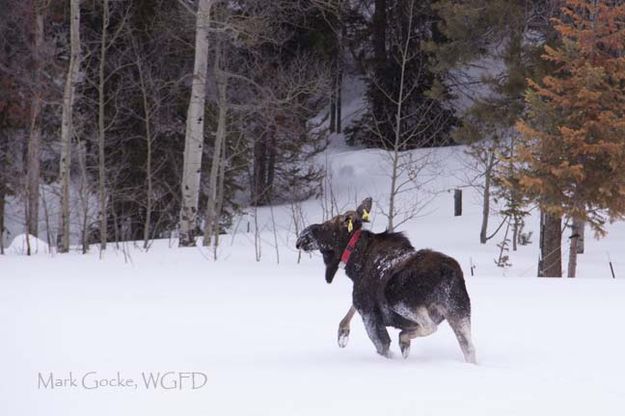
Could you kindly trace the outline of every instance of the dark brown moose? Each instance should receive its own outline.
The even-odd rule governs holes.
[[[471,338],[471,307],[461,268],[453,258],[431,250],[415,250],[404,234],[385,232],[376,234],[362,229],[362,224],[368,220],[372,199],[367,197],[355,211],[349,211],[320,224],[314,224],[303,230],[296,243],[296,247],[305,251],[320,250],[326,267],[326,282],[331,283],[340,263],[344,262],[346,275],[353,281],[353,306],[340,324],[338,338],[339,346],[344,347],[347,343],[349,332],[349,324],[355,309],[361,315],[368,335],[379,354],[390,358],[389,348],[391,341],[386,327],[400,328],[399,343],[403,357],[408,358],[411,339],[429,335],[435,332],[439,324],[446,319],[455,333],[466,361],[476,363],[475,351]]]

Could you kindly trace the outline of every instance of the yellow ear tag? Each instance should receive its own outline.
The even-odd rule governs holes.
[[[353,230],[353,223],[351,219],[348,220],[347,228],[349,233],[351,233]]]
[[[365,209],[363,209],[362,220],[368,222],[370,220],[370,216],[369,212]]]

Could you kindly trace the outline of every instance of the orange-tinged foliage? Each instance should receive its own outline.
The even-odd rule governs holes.
[[[543,58],[553,64],[556,70],[538,82],[529,80],[526,96],[527,115],[516,124],[522,139],[515,159],[521,167],[518,183],[523,192],[549,212],[574,216],[588,221],[598,234],[604,234],[605,216],[612,219],[625,217],[625,3],[616,6],[604,1],[566,0],[561,19],[551,20],[561,40],[557,47],[545,46]]]

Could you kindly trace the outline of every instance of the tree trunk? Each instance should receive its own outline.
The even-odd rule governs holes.
[[[45,193],[42,193],[42,197],[41,199],[44,213],[44,217],[46,229],[46,234],[48,247],[52,247],[53,246],[52,242],[54,241],[53,236],[53,232],[50,225],[50,216],[46,198]]]
[[[263,195],[263,199],[265,204],[271,204],[273,199],[273,186],[275,178],[276,165],[277,155],[278,150],[277,147],[276,128],[272,127],[270,130],[269,152],[267,162],[267,174],[266,181],[264,186]]]
[[[572,278],[576,277],[577,258],[578,250],[578,246],[580,238],[580,233],[583,222],[577,219],[573,219],[572,223],[570,241],[567,277]]]
[[[480,232],[480,243],[484,245],[487,241],[487,233],[490,210],[490,193],[492,174],[492,169],[494,165],[495,157],[494,151],[490,154],[489,160],[485,174],[483,197],[482,218],[482,222]]]
[[[252,178],[252,204],[255,206],[262,205],[262,199],[266,175],[266,157],[267,149],[266,140],[267,132],[256,136],[254,144],[254,158]]]
[[[70,61],[64,89],[63,102],[63,108],[61,132],[61,142],[60,173],[59,178],[61,186],[61,197],[60,226],[57,238],[58,251],[62,253],[69,251],[70,214],[69,203],[70,194],[69,190],[70,182],[71,148],[71,142],[73,134],[73,107],[75,99],[75,90],[80,67],[80,0],[71,0],[70,5],[70,17],[71,21],[70,26]]]
[[[107,217],[106,200],[105,145],[105,78],[104,69],[106,60],[107,44],[107,32],[109,24],[109,0],[103,0],[103,10],[101,34],[99,75],[98,92],[98,190],[99,212],[99,225],[100,249],[105,251],[107,243]]]
[[[337,74],[336,97],[336,132],[340,134],[342,131],[342,82],[344,74],[344,69],[345,63],[343,58],[344,48],[344,41],[346,34],[346,27],[343,16],[344,10],[343,3],[339,2],[338,21],[339,30],[337,36],[337,61],[338,65]]]
[[[195,246],[195,231],[197,224],[198,205],[204,137],[204,127],[206,84],[208,57],[210,11],[213,0],[199,0],[196,22],[195,57],[191,96],[189,102],[186,125],[184,158],[183,162],[182,201],[180,216],[180,235],[179,246]]]
[[[336,91],[336,104],[335,102],[336,110],[336,133],[342,133],[342,119],[341,121],[342,113],[341,107],[342,105],[342,87],[343,71],[343,67],[342,56],[339,57],[339,62],[338,77]],[[340,48],[338,53],[342,53],[342,48]]]
[[[331,90],[330,103],[330,126],[329,131],[333,134],[336,130],[336,90],[335,85],[336,79],[334,79],[334,81],[333,86]]]
[[[527,244],[526,240],[523,235],[523,231],[525,226],[525,222],[524,219],[519,219],[518,222],[517,239],[517,243],[522,245],[526,245]]]
[[[222,151],[222,155],[220,167],[219,172],[219,179],[217,199],[215,214],[216,221],[214,227],[214,259],[217,260],[217,250],[219,243],[219,234],[220,232],[219,221],[223,207],[224,199],[224,185],[225,179],[226,157],[226,146],[223,146]]]
[[[116,249],[119,249],[120,235],[119,221],[118,220],[117,212],[113,203],[113,201],[111,201],[111,205],[112,207],[111,212],[113,219],[113,227],[114,231],[115,245]]]
[[[32,85],[33,93],[30,117],[30,131],[28,143],[27,180],[27,203],[26,218],[28,233],[38,237],[39,207],[40,161],[41,149],[41,111],[42,105],[41,90],[42,52],[44,37],[44,27],[43,6],[39,0],[33,2],[35,19],[34,26],[34,44],[33,57],[34,63],[33,86]]]
[[[375,63],[374,76],[379,83],[385,76],[386,52],[386,27],[387,23],[386,8],[386,0],[375,0],[375,9],[373,17],[373,28],[372,28],[374,48],[374,59]],[[372,106],[373,114],[378,122],[386,118],[383,113],[385,96],[382,91],[376,91],[372,98]],[[384,140],[385,138],[380,138]]]
[[[85,254],[88,252],[88,230],[89,208],[89,200],[90,188],[87,176],[87,170],[86,161],[87,155],[86,146],[84,141],[79,141],[77,145],[78,161],[81,175],[80,180],[79,198],[81,204],[82,214],[81,235],[82,253]]]
[[[552,215],[548,213],[544,213],[543,234],[543,243],[541,251],[542,267],[542,277],[562,277],[561,250],[561,217]]]
[[[144,126],[146,142],[146,200],[146,209],[143,234],[143,248],[147,250],[149,246],[151,225],[152,207],[153,183],[152,160],[152,140],[153,142],[151,123],[152,123],[151,112],[148,96],[147,86],[143,69],[142,64],[138,62],[138,67],[139,79],[142,96],[144,115]]]
[[[0,130],[0,254],[4,254],[4,250],[5,212],[5,202],[7,191],[7,184],[8,174],[7,170],[8,160],[7,154],[8,148],[8,139],[1,127]]]
[[[4,255],[4,222],[5,200],[6,191],[5,189],[4,178],[2,178],[0,171],[0,255]]]
[[[579,254],[583,254],[584,252],[585,246],[584,242],[585,238],[585,221],[579,220],[577,222],[577,229],[579,237],[578,236],[577,243],[577,253]]]
[[[488,169],[484,174],[484,193],[482,196],[482,226],[480,229],[480,243],[485,245],[488,238],[486,234],[488,231],[488,219],[490,212],[490,187],[491,175],[492,169]]]
[[[252,182],[252,204],[258,206],[270,203],[272,196],[272,190],[275,173],[277,150],[276,129],[274,125],[269,125],[263,135],[256,139],[254,146],[254,162]]]
[[[203,246],[209,246],[214,229],[218,229],[219,217],[219,213],[217,212],[219,179],[220,168],[222,164],[222,149],[225,145],[227,131],[226,121],[227,123],[227,78],[221,68],[222,52],[221,44],[217,44],[214,67],[214,76],[216,81],[218,93],[218,122],[209,179],[208,194],[205,223]]]
[[[399,155],[399,151],[394,151],[392,157],[391,185],[389,196],[389,206],[388,217],[387,232],[393,232],[394,230],[395,206],[396,188],[398,172]]]
[[[545,214],[541,209],[540,213],[539,234],[539,249],[540,253],[538,262],[537,273],[537,277],[544,277],[544,268],[543,253],[545,252],[544,247],[544,240],[545,234],[544,232]]]
[[[406,43],[402,45],[401,58],[401,64],[399,90],[396,105],[394,133],[394,140],[392,150],[392,162],[391,185],[389,201],[388,225],[387,230],[392,233],[394,229],[394,224],[396,197],[398,190],[397,181],[400,173],[398,167],[401,149],[402,119],[404,95],[406,68],[408,60],[408,52],[410,36],[406,36]],[[384,3],[385,8],[385,0],[376,0],[376,15],[378,12],[378,3]],[[409,18],[409,28],[412,28],[412,6]]]

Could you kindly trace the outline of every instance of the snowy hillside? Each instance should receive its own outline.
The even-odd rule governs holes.
[[[174,241],[158,240],[147,253],[131,244],[107,251],[101,260],[95,246],[89,254],[47,255],[44,249],[29,259],[16,249],[0,259],[0,330],[5,336],[0,348],[0,363],[5,375],[0,382],[2,415],[320,415],[415,415],[475,415],[620,414],[625,404],[625,389],[623,385],[625,338],[620,329],[625,310],[625,262],[623,255],[625,224],[613,224],[606,240],[587,240],[586,253],[580,256],[579,279],[535,279],[538,247],[534,242],[511,254],[511,267],[505,270],[495,266],[499,236],[483,246],[478,242],[480,201],[470,188],[464,188],[464,214],[453,218],[453,193],[447,191],[461,185],[465,166],[462,147],[428,151],[432,163],[426,175],[429,202],[417,217],[401,227],[417,247],[431,247],[455,257],[463,267],[473,306],[474,337],[479,365],[465,364],[453,334],[445,322],[431,337],[415,340],[410,358],[402,359],[397,346],[397,331],[391,331],[393,360],[378,357],[359,319],[354,320],[349,345],[343,350],[336,346],[336,328],[351,303],[351,284],[341,271],[330,287],[324,282],[321,256],[303,255],[298,265],[292,206],[259,209],[260,261],[256,262],[251,214],[237,219],[230,234],[223,236],[216,262],[211,251],[201,248],[178,249]],[[327,163],[336,203],[341,209],[354,209],[355,202],[370,194],[374,199],[372,230],[384,230],[388,179],[385,155],[375,150],[348,150],[337,142],[317,163]],[[322,221],[326,200],[310,200],[300,206],[306,224]],[[170,372],[160,385],[147,387],[143,378]],[[611,279],[607,259],[610,252],[618,279]],[[526,227],[537,235],[536,217]],[[52,389],[50,380],[68,379]],[[469,276],[471,263],[476,276]]]

